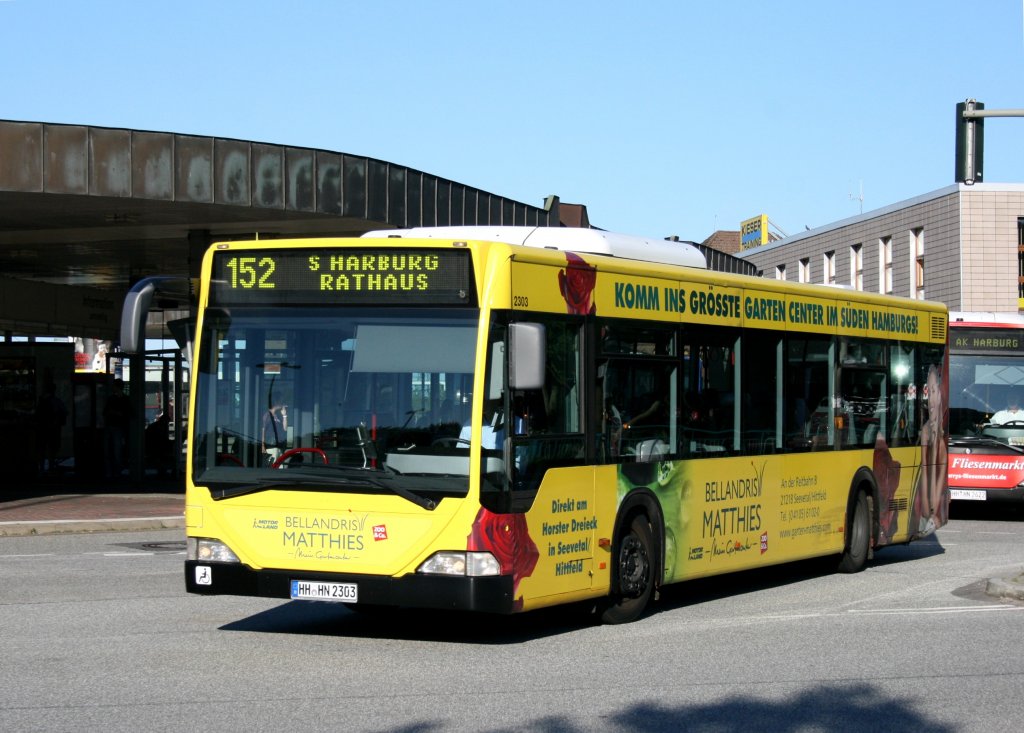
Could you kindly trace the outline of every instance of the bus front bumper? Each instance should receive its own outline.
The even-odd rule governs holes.
[[[222,563],[188,560],[185,564],[186,590],[191,593],[206,595],[236,595],[291,599],[292,581],[353,584],[358,588],[358,604],[433,609],[459,610],[507,614],[514,612],[513,579],[508,575],[477,577],[414,574],[398,577],[302,572],[270,569],[256,570],[241,563]]]

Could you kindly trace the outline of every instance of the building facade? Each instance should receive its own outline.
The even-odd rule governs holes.
[[[1017,313],[1024,308],[1022,285],[1021,252],[1024,236],[1024,184],[979,183],[974,185],[958,184],[741,252],[738,256],[754,263],[764,277],[849,287],[860,290],[944,302],[951,310]]]

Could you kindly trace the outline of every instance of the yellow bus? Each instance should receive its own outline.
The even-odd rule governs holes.
[[[584,600],[608,623],[636,620],[666,583],[821,556],[835,556],[839,571],[858,572],[877,548],[926,536],[947,520],[947,311],[939,304],[709,271],[696,248],[686,244],[567,228],[471,227],[375,232],[360,238],[229,242],[213,245],[203,260],[190,406],[186,502],[188,592],[341,602],[358,607],[402,606],[510,613]]]

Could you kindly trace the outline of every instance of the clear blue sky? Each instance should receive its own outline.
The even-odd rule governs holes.
[[[693,2],[431,0],[289,1],[0,0],[0,118],[179,132],[320,148],[385,159],[539,206],[548,193],[587,206],[594,225],[628,233],[700,240],[762,212],[791,234],[859,214],[861,185],[865,212],[954,183],[954,105],[972,96],[991,109],[1024,108],[1024,29],[1021,0]],[[1024,182],[1024,117],[985,122],[985,181]]]

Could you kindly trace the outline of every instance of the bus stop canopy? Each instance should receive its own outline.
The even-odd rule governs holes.
[[[117,339],[122,299],[132,284],[147,275],[197,276],[202,253],[212,241],[253,237],[356,236],[371,229],[459,225],[559,225],[558,197],[550,197],[545,207],[535,207],[395,163],[341,152],[214,137],[102,127],[0,120],[0,331],[40,335],[81,335],[101,339]],[[158,302],[169,314],[153,318],[153,336],[168,336],[161,322],[180,316],[179,305]]]

